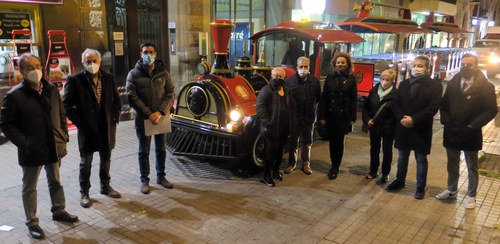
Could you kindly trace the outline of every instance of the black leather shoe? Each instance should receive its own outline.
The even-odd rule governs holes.
[[[283,177],[282,173],[278,171],[274,171],[272,174],[273,179],[281,181],[283,181]]]
[[[398,191],[405,187],[405,183],[397,180],[397,179],[395,180],[386,187],[386,191],[392,192],[397,191]]]
[[[101,188],[100,193],[108,196],[112,198],[120,198],[121,196],[121,194],[115,190],[110,186],[109,185]]]
[[[164,187],[169,189],[173,189],[173,184],[168,181],[165,177],[162,177],[157,179],[156,183]]]
[[[78,217],[74,215],[69,214],[68,212],[64,211],[63,213],[55,215],[52,216],[53,220],[58,221],[73,223],[78,221]]]
[[[35,225],[31,226],[28,226],[29,232],[31,236],[35,239],[41,239],[45,238],[45,236],[44,232],[39,225]]]
[[[331,180],[333,180],[337,178],[338,172],[334,170],[330,170],[328,174],[328,178]]]
[[[91,201],[89,197],[88,193],[82,193],[81,197],[80,204],[83,208],[89,208],[91,205]]]

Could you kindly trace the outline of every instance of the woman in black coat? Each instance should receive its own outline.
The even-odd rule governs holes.
[[[285,76],[285,71],[279,67],[272,70],[272,76],[273,78],[270,83],[263,88],[258,95],[256,105],[257,115],[260,121],[260,132],[264,139],[266,144],[266,152],[264,162],[265,166],[263,183],[274,188],[275,184],[274,179],[280,180],[284,179],[279,170],[280,165],[282,161],[283,153],[286,144],[290,129],[290,120],[288,110],[288,89],[283,79]]]
[[[381,184],[388,182],[388,176],[391,170],[392,156],[392,150],[397,122],[392,113],[391,108],[393,101],[395,98],[396,89],[393,82],[396,74],[393,70],[390,69],[383,71],[380,77],[380,83],[373,87],[368,96],[365,104],[363,108],[363,131],[368,132],[368,127],[370,134],[370,171],[366,176],[367,179],[372,179],[378,177],[378,169],[380,165],[380,160],[379,156],[380,152],[381,144],[383,149],[382,174],[381,178],[376,183]]]
[[[352,76],[353,68],[352,61],[350,55],[342,52],[336,54],[332,61],[333,70],[326,78],[323,89],[318,110],[318,117],[322,125],[324,125],[328,133],[329,139],[330,156],[332,163],[332,167],[328,174],[330,180],[336,179],[339,172],[339,168],[341,163],[344,149],[344,141],[345,135],[352,131],[352,125],[356,121],[357,105],[357,86],[356,77]]]

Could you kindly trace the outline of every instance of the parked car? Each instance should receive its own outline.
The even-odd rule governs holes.
[[[500,74],[500,39],[479,39],[481,40],[476,40],[473,46],[472,50],[478,57],[480,67],[486,69],[487,74],[488,78],[494,78],[498,74]]]

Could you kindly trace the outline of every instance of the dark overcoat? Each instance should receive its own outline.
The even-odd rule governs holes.
[[[395,135],[397,122],[393,115],[392,111],[392,107],[396,98],[396,89],[395,85],[390,92],[381,99],[378,94],[378,90],[380,86],[380,83],[373,87],[368,96],[363,107],[362,116],[364,125],[367,126],[369,120],[374,118],[379,109],[384,105],[377,118],[375,119],[374,124],[370,129],[370,131],[376,131],[376,133],[382,136],[391,136],[391,137]]]
[[[64,88],[64,94],[63,103],[69,119],[75,124],[78,129],[78,140],[80,152],[93,152],[106,149],[110,150],[114,148],[115,144],[116,130],[116,125],[118,122],[121,109],[121,101],[115,83],[114,76],[100,69],[102,86],[101,105],[97,101],[93,89],[93,84],[91,75],[88,71],[84,70],[68,77],[68,81]],[[106,132],[98,131],[104,128]]]
[[[422,77],[408,79],[401,82],[397,90],[396,103],[394,104],[393,111],[395,117],[398,122],[395,139],[395,147],[402,150],[411,150],[423,154],[429,154],[431,150],[432,140],[432,136],[433,118],[440,107],[442,99],[442,85],[438,80],[434,80],[427,75]],[[400,121],[404,115],[411,116],[415,125],[411,128],[407,128],[401,125]]]
[[[474,80],[472,86],[468,88],[464,93],[461,89],[461,73],[455,75],[452,80],[448,82],[443,99],[441,110],[441,122],[444,126],[443,143],[445,147],[457,150],[476,151],[482,149],[482,127],[494,118],[497,112],[497,106],[494,85],[490,83],[481,71],[477,70],[474,75]]]
[[[61,99],[57,87],[49,83],[42,79],[43,86],[41,95],[25,81],[15,86],[8,92],[4,98],[0,119],[0,126],[7,138],[17,146],[19,164],[24,167],[33,167],[58,162],[60,158],[65,155],[65,145],[68,140],[68,134],[66,124],[66,117],[61,104]]]
[[[321,120],[326,120],[326,127],[329,133],[342,133],[346,134],[352,131],[352,127],[351,122],[355,122],[357,117],[357,86],[356,77],[344,72],[333,71],[332,73],[327,76],[324,84],[318,111],[318,118]]]

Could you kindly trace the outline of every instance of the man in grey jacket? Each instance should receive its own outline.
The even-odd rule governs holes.
[[[170,107],[174,97],[174,86],[169,73],[160,60],[155,60],[156,54],[155,45],[150,43],[145,43],[141,45],[141,59],[137,62],[135,67],[128,73],[126,85],[128,101],[137,113],[135,120],[136,133],[139,141],[139,150],[138,154],[141,184],[141,193],[146,194],[150,193],[149,182],[149,175],[150,171],[149,160],[149,156],[151,140],[151,136],[146,136],[144,122],[148,120],[155,125],[159,123],[163,116],[168,116]],[[156,182],[166,188],[173,189],[173,185],[165,178],[165,170],[166,150],[165,146],[166,138],[165,134],[154,135],[155,142],[157,178]]]

